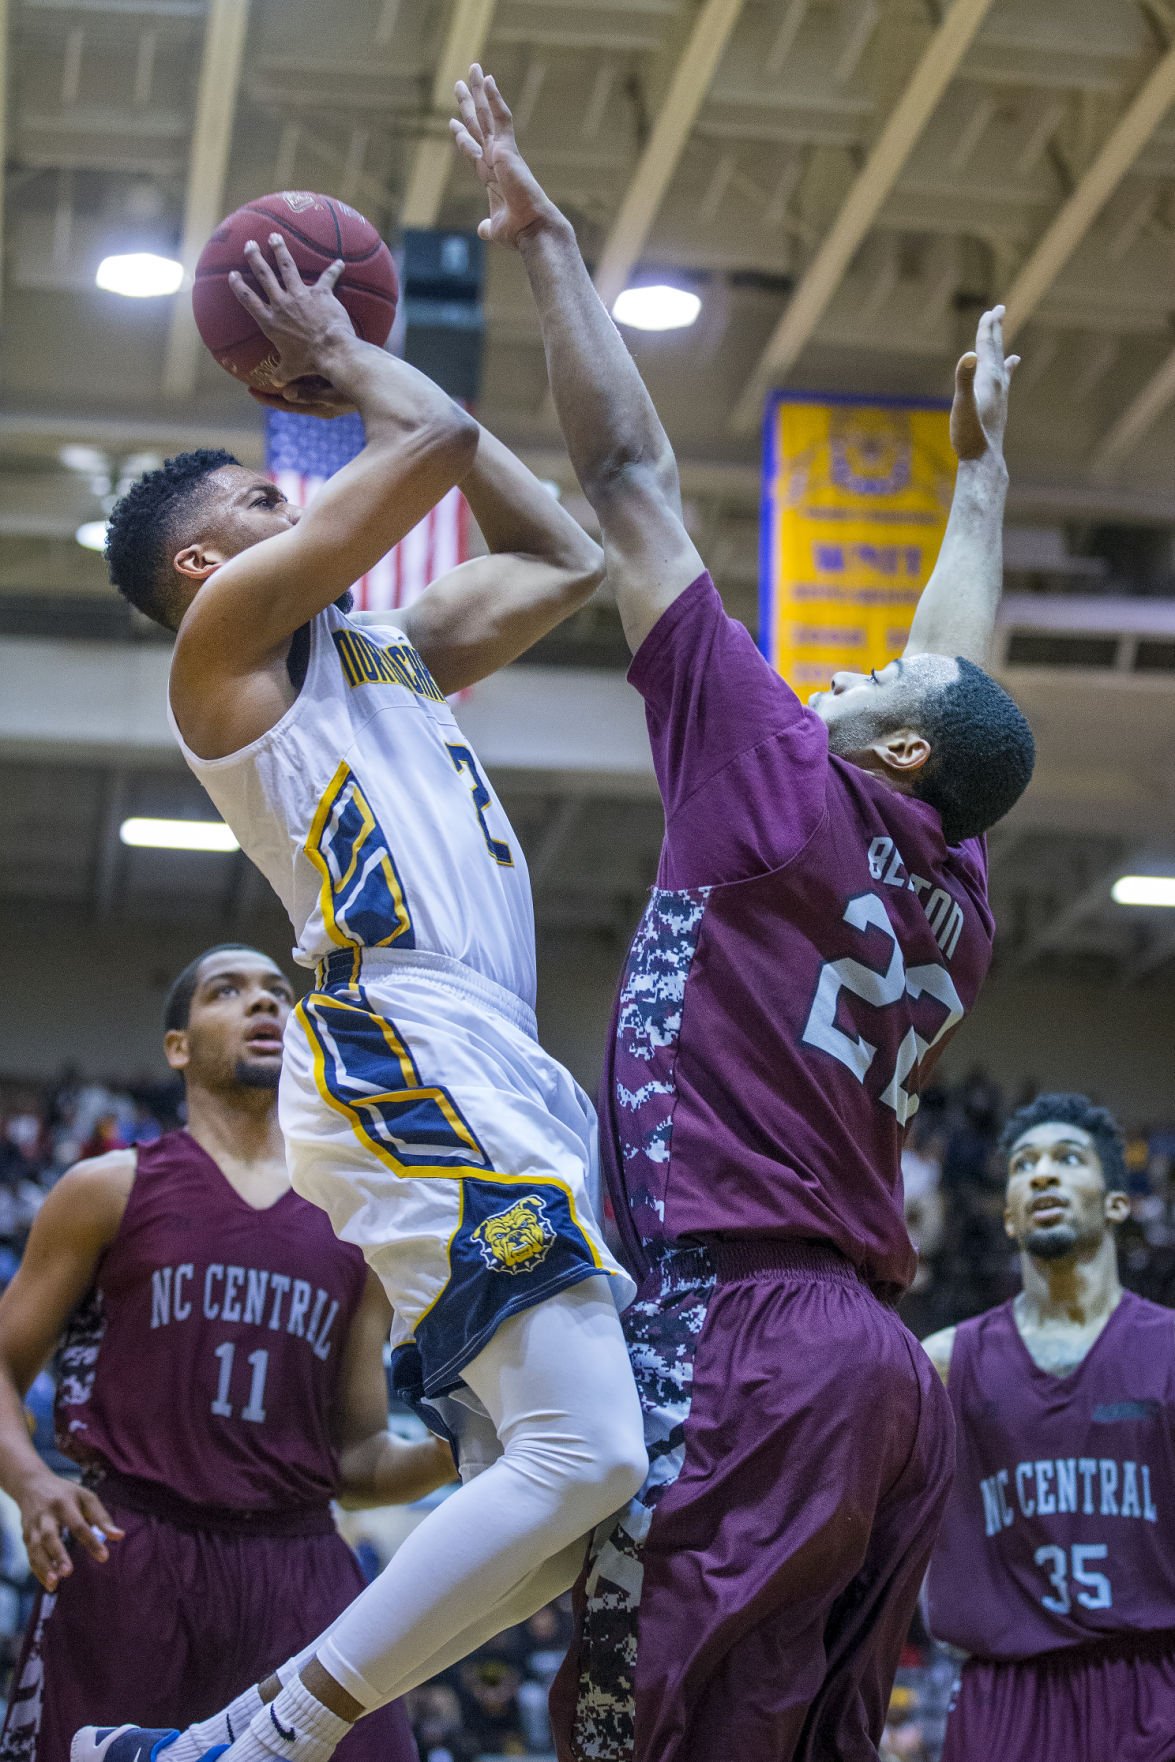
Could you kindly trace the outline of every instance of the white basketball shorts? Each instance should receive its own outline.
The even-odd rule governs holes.
[[[392,1376],[398,1393],[417,1404],[460,1387],[462,1371],[507,1317],[601,1271],[609,1276],[618,1310],[630,1303],[636,1287],[604,1244],[592,1204],[597,1187],[595,1113],[579,1085],[538,1044],[533,1013],[522,1000],[455,960],[421,951],[363,950],[357,976],[350,950],[319,967],[319,986],[298,1005],[287,1026],[279,1113],[294,1189],[328,1213],[337,1237],[359,1246],[394,1306]]]

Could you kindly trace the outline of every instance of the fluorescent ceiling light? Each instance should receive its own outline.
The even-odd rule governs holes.
[[[88,550],[100,552],[104,550],[106,538],[107,524],[105,518],[82,523],[76,530],[75,537],[77,543]]]
[[[1113,900],[1120,905],[1151,907],[1175,907],[1175,876],[1147,875],[1125,875],[1114,883],[1111,891]]]
[[[692,292],[669,285],[628,287],[618,295],[612,310],[615,321],[630,327],[650,331],[662,331],[689,327],[695,323],[701,308],[701,298]]]
[[[222,821],[206,821],[132,817],[123,822],[120,829],[121,842],[130,846],[163,849],[214,852],[236,852],[240,847],[230,829]]]
[[[97,287],[128,297],[139,298],[157,297],[177,293],[183,281],[184,272],[181,262],[149,252],[106,256],[96,271]]]

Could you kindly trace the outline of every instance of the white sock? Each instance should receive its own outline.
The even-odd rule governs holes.
[[[251,1685],[226,1708],[209,1719],[189,1726],[166,1750],[167,1762],[196,1762],[214,1746],[232,1742],[245,1733],[251,1720],[263,1706],[257,1685]]]
[[[273,1762],[276,1757],[283,1762],[328,1762],[336,1747],[352,1728],[350,1723],[332,1712],[307,1691],[299,1678],[282,1688],[277,1698],[254,1715],[246,1731],[233,1744],[223,1762]]]

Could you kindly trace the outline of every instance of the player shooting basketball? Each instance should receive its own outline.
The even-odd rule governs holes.
[[[190,455],[139,482],[112,515],[108,552],[114,579],[135,603],[177,634],[170,680],[170,714],[187,762],[286,906],[315,987],[291,1015],[279,1107],[294,1190],[325,1208],[339,1237],[362,1248],[395,1310],[393,1370],[399,1389],[455,1435],[463,1486],[424,1520],[338,1623],[256,1690],[253,1721],[232,1745],[232,1762],[324,1762],[354,1723],[533,1611],[575,1580],[589,1533],[630,1498],[647,1469],[639,1407],[617,1313],[634,1286],[605,1247],[590,1205],[596,1122],[588,1099],[536,1041],[533,910],[523,855],[445,696],[509,661],[588,597],[599,577],[599,550],[527,470],[421,373],[356,337],[328,273],[307,287],[277,234],[272,267],[252,248],[256,294],[237,275],[238,296],[275,346],[277,384],[317,375],[364,416],[367,443],[302,516],[267,482],[221,455]],[[395,624],[355,626],[335,602],[458,481],[491,551],[441,578]],[[74,1760],[129,1761],[171,1734],[85,1729],[74,1742]]]
[[[538,307],[554,399],[576,473],[601,522],[608,572],[634,659],[629,678],[643,695],[667,825],[658,878],[623,976],[601,1107],[606,1169],[628,1253],[645,1283],[625,1322],[643,1400],[652,1467],[647,1487],[591,1557],[580,1630],[557,1705],[561,1757],[579,1762],[787,1762],[792,1756],[856,1762],[877,1752],[891,1683],[952,1472],[951,1416],[932,1366],[889,1307],[910,1280],[915,1260],[903,1219],[899,1155],[904,1128],[939,1049],[974,1001],[992,955],[983,834],[1014,804],[1032,774],[1033,737],[1013,701],[984,670],[1001,587],[1002,449],[1009,379],[996,308],[959,369],[952,429],[961,464],[947,535],[902,657],[875,675],[842,674],[806,709],[727,613],[684,526],[674,455],[634,363],[595,293],[571,229],[522,160],[498,88],[473,68],[453,131],[490,197],[482,235],[520,250]]]
[[[931,1631],[968,1653],[949,1718],[943,1762],[1168,1762],[1175,1732],[1175,1566],[1169,1523],[1175,1491],[1175,1322],[1171,1310],[1122,1290],[1114,1231],[1129,1215],[1122,1132],[1110,1114],[1080,1094],[1043,1094],[1011,1116],[1000,1139],[1007,1174],[1005,1227],[1020,1256],[1023,1291],[1013,1300],[926,1340],[926,1348],[948,1386],[957,1427],[958,1472],[928,1580]]]

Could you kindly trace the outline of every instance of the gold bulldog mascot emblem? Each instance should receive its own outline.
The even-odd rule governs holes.
[[[523,1197],[505,1209],[486,1218],[472,1233],[472,1239],[476,1242],[487,1265],[492,1270],[515,1274],[530,1270],[543,1262],[556,1238],[556,1231],[547,1216],[546,1201],[534,1193]]]

